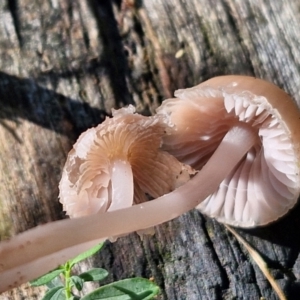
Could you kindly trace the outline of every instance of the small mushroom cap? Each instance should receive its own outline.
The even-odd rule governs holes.
[[[147,117],[136,114],[133,105],[113,112],[114,118],[108,118],[101,124],[84,132],[79,138],[68,155],[59,186],[60,191],[59,197],[64,209],[70,217],[78,217],[131,206],[133,202],[138,203],[147,200],[146,194],[156,198],[171,191],[189,179],[190,167],[184,165],[167,152],[160,150],[163,136],[166,130],[166,125],[161,116]],[[129,177],[132,172],[134,180],[124,183],[122,178]],[[118,175],[112,174],[118,171],[125,174]],[[112,183],[112,175],[117,182]],[[118,199],[113,199],[114,191]]]
[[[218,190],[197,207],[200,211],[222,222],[241,227],[250,227],[267,224],[278,219],[294,206],[300,193],[300,179],[299,175],[300,157],[300,114],[296,105],[286,93],[274,85],[262,80],[245,76],[223,76],[214,78],[194,87],[174,92],[177,98],[165,100],[158,110],[158,114],[167,115],[169,123],[173,124],[172,132],[164,138],[164,144],[163,148],[183,162],[192,166],[197,169],[201,169],[220,143],[226,133],[232,126],[240,124],[251,127],[257,134],[257,141],[244,158],[221,184]]]

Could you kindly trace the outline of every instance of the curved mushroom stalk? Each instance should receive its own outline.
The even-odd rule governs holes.
[[[201,212],[222,222],[241,227],[250,227],[267,224],[286,214],[296,203],[300,192],[300,153],[299,149],[300,137],[300,114],[298,108],[288,95],[273,84],[254,78],[243,76],[224,76],[214,78],[192,88],[176,91],[174,99],[165,100],[158,110],[158,114],[169,116],[168,123],[174,124],[169,135],[165,136],[163,148],[184,163],[188,164],[200,170],[222,141],[223,136],[234,126],[249,126],[257,136],[256,142],[243,159],[222,182],[218,188],[202,203],[198,207]],[[224,152],[225,161],[229,152]],[[243,145],[236,143],[236,148]],[[219,170],[223,167],[220,163]]]
[[[60,265],[64,264],[68,260],[88,250],[94,246],[106,240],[107,239],[101,239],[99,240],[91,241],[83,244],[79,244],[75,246],[64,249],[53,253],[23,264],[18,264],[17,266],[5,271],[0,271],[0,277],[1,281],[0,286],[0,293],[17,286],[22,283],[27,282],[44,274]],[[15,254],[19,256],[24,255],[21,253],[15,253],[19,251],[14,250],[13,257]],[[53,266],[49,270],[47,266]],[[48,270],[42,272],[38,270]],[[54,241],[52,242],[56,243],[59,241]],[[20,248],[24,248],[21,245]],[[37,244],[34,245],[37,247]]]
[[[37,227],[19,235],[6,242],[0,243],[0,264],[1,268],[0,281],[0,293],[41,275],[76,255],[76,246],[80,244],[80,251],[103,238],[110,236],[116,236],[151,227],[173,219],[194,208],[209,195],[215,191],[224,177],[226,177],[239,162],[256,141],[257,137],[247,125],[243,127],[233,127],[225,136],[222,142],[205,166],[189,181],[172,192],[164,195],[152,201],[101,214],[95,214],[84,217],[58,221]],[[230,153],[224,161],[224,151]],[[221,164],[225,167],[219,170]],[[236,147],[237,143],[241,146]]]

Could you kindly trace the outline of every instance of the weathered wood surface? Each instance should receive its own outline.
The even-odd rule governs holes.
[[[31,227],[64,217],[57,199],[58,191],[57,186],[66,154],[82,130],[101,122],[111,109],[134,103],[140,113],[151,114],[163,99],[172,95],[175,89],[194,85],[211,77],[222,74],[249,74],[272,81],[287,91],[300,105],[300,4],[298,0],[192,0],[188,1],[172,0],[118,1],[72,0],[0,0],[0,173],[1,239]],[[245,250],[223,226],[193,211],[173,221],[157,227],[155,236],[141,241],[136,234],[121,238],[115,243],[107,246],[92,264],[105,266],[111,273],[110,280],[134,276],[153,277],[162,289],[161,299],[278,299],[273,290]],[[300,299],[300,222],[298,205],[287,217],[273,225],[263,228],[239,232],[260,252],[289,299]],[[42,291],[23,287],[1,295],[0,299],[41,299]]]

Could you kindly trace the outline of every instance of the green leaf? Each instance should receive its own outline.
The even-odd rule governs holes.
[[[80,297],[76,296],[70,296],[72,297],[67,300],[80,300]]]
[[[48,289],[51,289],[55,287],[62,286],[63,284],[62,279],[61,281],[60,277],[56,277],[50,281],[46,283],[46,287],[47,285]]]
[[[58,287],[56,287],[48,291],[42,299],[43,300],[65,300],[65,296],[63,292],[64,292],[64,287],[62,286]]]
[[[100,281],[104,279],[108,276],[109,272],[104,269],[100,268],[92,268],[86,272],[82,273],[79,275],[77,275],[85,281],[85,282],[92,281]]]
[[[83,253],[82,253],[73,259],[69,261],[70,265],[70,267],[74,266],[77,263],[95,254],[103,247],[104,243],[100,243],[87,251]]]
[[[80,297],[76,296],[70,296],[72,297],[67,300],[80,300]]]
[[[84,281],[83,279],[78,276],[71,276],[70,281],[71,279],[72,287],[73,285],[78,289],[76,290],[81,291],[83,287]]]
[[[38,286],[43,285],[49,282],[59,275],[64,271],[63,269],[59,268],[60,269],[56,269],[32,281],[30,281],[30,285],[33,286]]]
[[[113,300],[150,300],[159,293],[159,287],[155,284],[147,279],[141,278],[133,278],[131,279],[127,279],[115,282],[101,287],[95,290],[89,294],[80,299],[83,300],[102,300],[106,299]]]

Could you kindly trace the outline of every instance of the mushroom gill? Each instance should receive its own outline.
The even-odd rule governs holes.
[[[218,189],[197,207],[201,212],[222,222],[241,227],[250,227],[267,224],[278,219],[294,206],[300,193],[300,182],[299,171],[300,115],[299,110],[287,94],[274,85],[259,79],[243,76],[223,76],[214,78],[192,88],[176,91],[174,99],[165,100],[158,110],[158,114],[168,115],[168,122],[173,124],[172,132],[164,138],[163,148],[184,163],[189,164],[199,170],[203,167],[219,145],[225,135],[232,126],[248,126],[257,136],[256,142],[228,176],[223,180]],[[224,160],[227,160],[228,153],[224,153]],[[237,142],[235,147],[241,147]],[[218,167],[222,168],[222,164]]]
[[[113,118],[108,118],[101,124],[82,133],[70,152],[67,159],[59,186],[60,191],[59,197],[64,209],[70,217],[79,217],[128,207],[135,203],[147,201],[146,194],[156,198],[171,191],[189,179],[189,174],[192,170],[178,161],[171,155],[166,152],[159,150],[167,125],[163,122],[161,116],[147,117],[134,113],[136,109],[132,106],[113,111]]]

